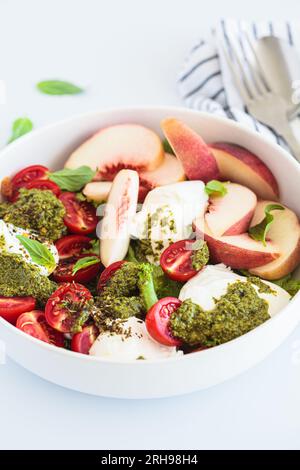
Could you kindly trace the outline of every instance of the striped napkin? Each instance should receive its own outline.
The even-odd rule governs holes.
[[[231,19],[222,19],[211,32],[210,36],[207,40],[201,39],[191,50],[183,66],[178,79],[179,92],[185,103],[189,107],[203,111],[212,113],[235,120],[263,134],[287,149],[286,143],[274,130],[258,121],[248,114],[241,99],[224,56],[222,44],[226,47],[229,33],[231,38],[241,40],[241,32],[246,30],[251,39],[255,40],[268,35],[272,35],[286,40],[300,50],[300,39],[296,32],[300,30],[298,22],[247,22]],[[247,57],[240,40],[242,60],[247,63]]]

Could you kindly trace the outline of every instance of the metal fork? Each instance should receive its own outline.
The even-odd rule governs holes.
[[[245,38],[253,55],[255,67],[249,61],[248,65],[249,75],[245,71],[244,66],[241,61],[236,47],[233,41],[228,37],[228,51],[223,44],[224,55],[242,99],[250,114],[261,122],[273,128],[286,141],[293,153],[295,158],[300,162],[300,144],[293,132],[288,119],[288,114],[289,109],[285,100],[271,90],[250,38],[245,33]]]

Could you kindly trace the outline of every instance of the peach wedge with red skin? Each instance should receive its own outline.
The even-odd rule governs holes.
[[[300,226],[298,218],[294,212],[284,206],[286,210],[276,210],[272,211],[274,219],[267,234],[268,245],[272,241],[279,249],[281,253],[278,258],[268,263],[250,270],[252,274],[256,275],[268,280],[276,280],[292,272],[300,262]],[[251,225],[251,227],[261,222],[265,215],[265,207],[270,204],[272,204],[272,201],[260,201],[257,205]]]
[[[156,170],[140,172],[140,181],[141,185],[147,188],[152,189],[156,187],[179,182],[186,179],[184,170],[182,165],[180,161],[174,156],[166,153],[163,161],[160,166],[155,169]]]
[[[104,214],[101,225],[100,238],[100,256],[102,264],[106,267],[111,264],[117,261],[123,260],[127,253],[129,246],[131,224],[136,213],[139,188],[139,177],[137,172],[133,170],[121,170],[114,179],[112,185],[105,208]]]
[[[193,224],[196,234],[200,237],[204,238],[208,245],[211,259],[214,263],[223,263],[234,269],[252,269],[264,265],[273,261],[280,256],[280,252],[277,246],[272,242],[268,242],[266,247],[262,243],[251,238],[248,233],[244,233],[228,235],[220,234],[220,226],[214,226],[215,234],[211,231],[206,221],[206,216],[196,218]],[[222,230],[226,230],[226,225],[223,225]],[[223,216],[226,212],[225,208],[223,208]]]
[[[205,229],[204,238],[207,242],[212,260],[216,263],[223,263],[234,269],[250,269],[262,266],[273,261],[279,257],[280,253],[276,245],[270,242],[265,246],[260,242],[253,240],[247,233],[229,236],[216,237],[211,234],[208,229]]]
[[[215,143],[208,146],[216,159],[222,180],[228,180],[239,183],[246,186],[256,193],[257,196],[261,199],[270,199],[276,202],[279,198],[279,190],[277,182],[271,171],[269,169],[257,156],[246,149],[231,143]]]
[[[212,152],[200,136],[193,130],[181,121],[175,118],[166,118],[161,123],[161,127],[176,156],[181,163],[188,179],[193,180],[201,180],[206,183],[210,180],[215,179],[219,179],[220,174],[216,160]]]
[[[94,181],[96,182],[91,182],[86,185],[82,191],[84,195],[88,200],[93,201],[97,203],[106,202],[113,183],[112,182],[100,181]]]
[[[150,129],[138,124],[118,124],[102,129],[78,147],[70,156],[65,164],[65,167],[72,169],[85,165],[96,171],[97,175],[95,179],[102,180],[112,180],[119,170],[125,168],[140,171],[151,171],[157,168],[162,162],[164,158],[164,150],[159,136]]]
[[[168,118],[162,121],[161,126],[163,131],[175,154],[182,164],[188,179],[200,179],[206,183],[212,179],[220,179],[224,181],[230,181],[244,185],[253,190],[260,199],[271,199],[275,201],[279,199],[279,190],[277,182],[274,176],[268,167],[261,161],[259,157],[246,149],[234,144],[228,143],[215,143],[207,145],[199,135],[192,129],[182,122],[174,118]]]
[[[257,199],[253,191],[244,186],[234,183],[223,183],[227,191],[224,196],[212,195],[210,196],[208,210],[205,215],[205,221],[210,231],[215,237],[219,237],[223,235],[238,235],[247,232],[256,207]]]

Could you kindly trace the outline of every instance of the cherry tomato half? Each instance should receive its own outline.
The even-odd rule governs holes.
[[[84,327],[81,332],[74,335],[72,339],[71,346],[72,351],[77,352],[84,354],[88,354],[91,347],[97,338],[99,334],[99,332],[96,326],[94,325],[91,325]]]
[[[161,255],[160,262],[162,268],[166,275],[170,278],[177,281],[184,282],[190,279],[199,272],[192,267],[192,260],[193,250],[188,250],[187,245],[192,243],[191,240],[181,240],[174,243],[165,249]]]
[[[91,240],[89,237],[81,235],[67,235],[58,240],[55,244],[56,248],[57,248],[60,260],[66,259],[74,256],[82,254],[82,252],[91,249]]]
[[[58,197],[61,193],[61,191],[58,185],[52,181],[44,179],[39,179],[31,181],[24,186],[27,189],[32,189],[47,190],[52,191],[55,196]]]
[[[173,337],[169,327],[169,320],[172,313],[181,305],[181,301],[177,298],[173,297],[166,297],[161,299],[155,304],[151,308],[147,313],[145,321],[147,329],[151,337],[158,342],[164,345],[169,346],[179,346],[183,343],[180,340]]]
[[[70,283],[62,284],[50,297],[47,302],[45,310],[45,316],[49,325],[56,330],[64,333],[68,333],[72,331],[72,328],[86,302],[92,298],[90,291],[82,285],[74,282]]]
[[[46,321],[44,311],[34,310],[33,311],[21,314],[18,319],[16,323],[16,327],[26,333],[38,339],[47,343],[55,345],[59,347],[64,347],[64,335],[55,330],[48,325]]]
[[[0,296],[0,316],[6,320],[14,325],[21,314],[25,312],[29,312],[35,309],[36,304],[36,300],[32,297],[4,297]]]
[[[73,269],[76,263],[79,259],[84,258],[88,256],[87,254],[82,254],[65,259],[61,260],[53,273],[53,277],[55,281],[59,283],[68,282],[73,282],[86,283],[90,281],[97,276],[100,270],[101,263],[99,258],[99,262],[85,268],[81,269],[74,274],[73,273]]]
[[[16,174],[14,176],[11,181],[14,189],[15,190],[25,186],[25,185],[34,180],[47,179],[49,173],[49,169],[44,166],[40,165],[33,165],[25,168],[20,171]]]
[[[113,263],[106,268],[105,268],[101,274],[98,282],[97,289],[100,292],[106,285],[108,281],[112,276],[126,261],[122,260],[123,261],[117,261]]]
[[[69,192],[63,192],[59,198],[63,204],[66,210],[66,214],[64,218],[64,223],[68,228],[70,232],[77,234],[89,234],[95,231],[98,221],[96,214],[96,210],[94,206],[90,203],[86,201],[81,201],[77,198],[75,193]]]

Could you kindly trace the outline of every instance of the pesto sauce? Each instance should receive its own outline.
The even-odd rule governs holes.
[[[228,286],[226,294],[215,300],[215,306],[212,310],[206,311],[189,299],[185,300],[177,310],[170,316],[170,327],[172,334],[176,337],[181,339],[185,343],[192,346],[199,344],[205,346],[212,346],[224,343],[240,336],[255,328],[270,318],[267,301],[259,297],[255,289],[250,282],[244,282],[238,280]]]
[[[200,249],[194,251],[193,255],[192,256],[192,266],[195,270],[199,271],[208,263],[209,259],[209,250],[206,242],[203,242],[203,243]]]
[[[66,228],[63,220],[65,213],[65,209],[63,205],[51,191],[34,189],[29,190],[22,188],[17,201],[11,204],[5,203],[0,203],[0,216],[5,222],[10,223],[17,227],[34,231],[39,234],[41,238],[51,241],[54,241],[62,237],[66,232]]]
[[[40,304],[45,304],[50,296],[57,289],[57,284],[41,274],[38,268],[35,266],[26,262],[21,255],[13,254],[14,253],[0,252],[0,295],[5,297],[22,296],[31,296],[37,299]]]
[[[6,241],[4,235],[0,235],[0,252],[3,248],[4,250],[6,246]]]
[[[254,276],[250,276],[247,278],[247,282],[249,282],[254,285],[258,287],[258,292],[261,293],[265,293],[270,294],[277,295],[277,292],[264,282],[258,277]]]

